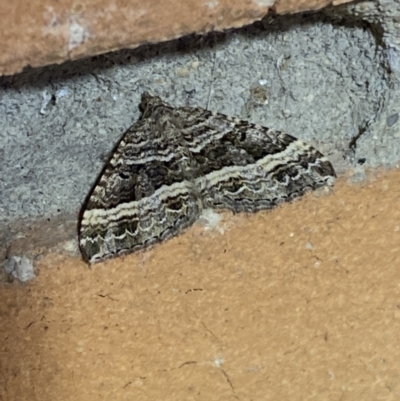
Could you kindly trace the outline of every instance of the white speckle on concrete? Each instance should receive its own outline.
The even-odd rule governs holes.
[[[76,239],[70,239],[72,240],[65,241],[63,244],[63,249],[67,252],[71,254],[76,254],[78,249],[78,243]]]
[[[15,278],[22,282],[26,282],[36,277],[34,273],[33,264],[31,260],[25,257],[13,256],[5,260],[3,264],[4,269],[6,273],[10,274]]]
[[[46,114],[46,110],[47,106],[49,103],[51,99],[51,94],[46,90],[45,89],[42,93],[42,97],[43,99],[39,113],[42,115],[44,115]]]
[[[386,51],[386,54],[390,68],[392,72],[398,72],[400,69],[400,64],[399,49],[397,46],[393,45],[389,45]]]
[[[210,230],[214,229],[218,226],[221,221],[222,217],[219,213],[212,209],[204,209],[202,213],[199,220],[204,226],[205,230]]]
[[[61,98],[67,96],[68,94],[68,88],[62,88],[58,90],[57,89],[56,96],[57,98]]]

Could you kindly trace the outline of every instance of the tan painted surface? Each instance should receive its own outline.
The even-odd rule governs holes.
[[[339,180],[332,194],[318,197],[311,196],[273,211],[250,215],[226,216],[221,226],[226,232],[208,231],[199,226],[149,251],[95,265],[90,269],[80,260],[53,254],[41,259],[38,278],[26,285],[3,283],[0,289],[0,397],[2,401],[107,400],[396,400],[400,393],[400,171],[380,173],[366,183],[350,187],[343,179]]]
[[[275,0],[162,0],[130,0],[84,0],[80,1],[68,0],[53,1],[45,0],[0,1],[0,75],[7,75],[19,72],[26,66],[36,67],[94,55],[123,48],[134,48],[144,43],[160,42],[193,33],[202,33],[247,25],[265,16],[271,8],[274,9]],[[280,0],[276,7],[277,13],[296,12],[320,8],[333,2],[330,0]]]

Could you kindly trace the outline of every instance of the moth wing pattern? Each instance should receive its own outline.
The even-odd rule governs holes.
[[[219,113],[214,113],[200,109],[183,108],[186,114],[192,116],[187,127],[181,131],[184,147],[188,149],[196,169],[194,176],[196,186],[201,190],[204,207],[228,209],[234,212],[252,212],[271,208],[283,202],[292,200],[308,191],[326,185],[332,185],[335,175],[332,165],[320,152],[306,143],[288,134],[270,129]]]
[[[188,156],[179,152],[172,152],[174,144],[169,144],[158,123],[154,123],[151,117],[137,121],[123,136],[92,190],[81,213],[79,225],[79,244],[84,260],[93,263],[115,256],[141,249],[176,235],[177,231],[188,227],[197,220],[201,212],[201,203],[193,185],[187,178]]]
[[[272,207],[300,196],[309,190],[334,183],[335,173],[331,163],[319,152],[311,146],[287,134],[218,113],[214,113],[203,109],[186,107],[174,108],[157,97],[144,93],[140,107],[143,115],[123,136],[92,190],[82,211],[79,227],[79,242],[84,259],[92,263],[147,247],[176,235],[191,225],[199,218],[203,208],[213,208],[228,209],[234,212],[254,212]]]
[[[208,202],[204,202],[207,207],[229,209],[234,212],[254,212],[265,209],[269,209],[283,202],[292,200],[302,195],[306,192],[327,185],[331,185],[335,176],[334,170],[330,162],[319,152],[311,146],[285,133],[236,119],[232,119],[234,123],[232,130],[228,131],[222,136],[215,136],[214,140],[201,150],[192,149],[193,158],[201,165],[202,172],[199,183]],[[228,118],[224,116],[216,116],[220,118]]]

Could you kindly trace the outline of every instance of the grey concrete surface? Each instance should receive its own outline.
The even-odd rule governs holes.
[[[399,93],[398,29],[391,26],[391,35],[385,35],[385,27],[380,19],[394,19],[390,12],[377,14],[375,20],[349,8],[342,8],[340,19],[322,13],[277,17],[267,17],[264,21],[242,29],[200,37],[192,36],[166,43],[118,52],[62,65],[30,70],[15,76],[0,78],[0,240],[5,246],[28,225],[27,221],[56,219],[60,216],[69,216],[68,237],[75,235],[73,228],[82,204],[111,150],[123,133],[139,116],[138,106],[141,93],[146,90],[158,95],[172,104],[197,106],[250,120],[291,134],[312,143],[331,159],[339,174],[356,166],[396,166],[400,159]],[[381,2],[381,8],[390,7],[389,3]]]

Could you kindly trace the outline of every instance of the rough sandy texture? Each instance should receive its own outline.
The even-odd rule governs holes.
[[[349,186],[342,177],[331,194],[319,196],[311,195],[273,211],[249,215],[226,215],[218,230],[207,231],[198,224],[184,234],[148,251],[109,261],[89,268],[79,259],[55,253],[40,260],[37,278],[27,284],[2,284],[0,292],[0,397],[1,401],[94,400],[298,400],[395,400],[400,394],[398,334],[400,330],[400,172],[396,170],[372,175],[366,183]]]

